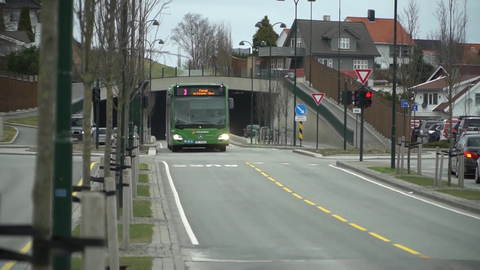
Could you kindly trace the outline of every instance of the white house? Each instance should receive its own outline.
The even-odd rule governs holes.
[[[283,29],[283,30],[278,37],[276,42],[276,46],[279,47],[283,46],[284,43],[289,33],[290,29]]]

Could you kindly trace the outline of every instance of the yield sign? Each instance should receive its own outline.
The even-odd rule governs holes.
[[[369,77],[372,71],[371,69],[355,69],[355,71],[362,84],[365,84]]]
[[[312,96],[317,106],[320,105],[321,102],[324,97],[325,94],[323,93],[312,93]]]

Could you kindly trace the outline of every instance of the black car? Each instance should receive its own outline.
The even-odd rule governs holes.
[[[465,168],[464,172],[465,172],[464,176],[470,175],[474,176],[476,171],[477,165],[477,161],[479,157],[480,145],[480,135],[476,134],[472,134],[470,135],[468,134],[463,136],[455,146],[454,152],[458,153],[462,153],[465,157]],[[455,174],[458,178],[458,165],[459,161],[458,156],[452,158],[452,174]]]

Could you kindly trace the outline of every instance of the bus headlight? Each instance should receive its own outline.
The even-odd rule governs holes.
[[[173,137],[174,140],[183,140],[182,136],[177,134],[174,134]]]
[[[227,134],[223,134],[221,135],[220,135],[218,139],[221,140],[229,140],[229,135]]]

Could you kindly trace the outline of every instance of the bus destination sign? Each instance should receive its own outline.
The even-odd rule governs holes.
[[[224,94],[224,88],[218,87],[192,86],[188,86],[190,87],[178,87],[176,90],[176,96],[223,96]]]

